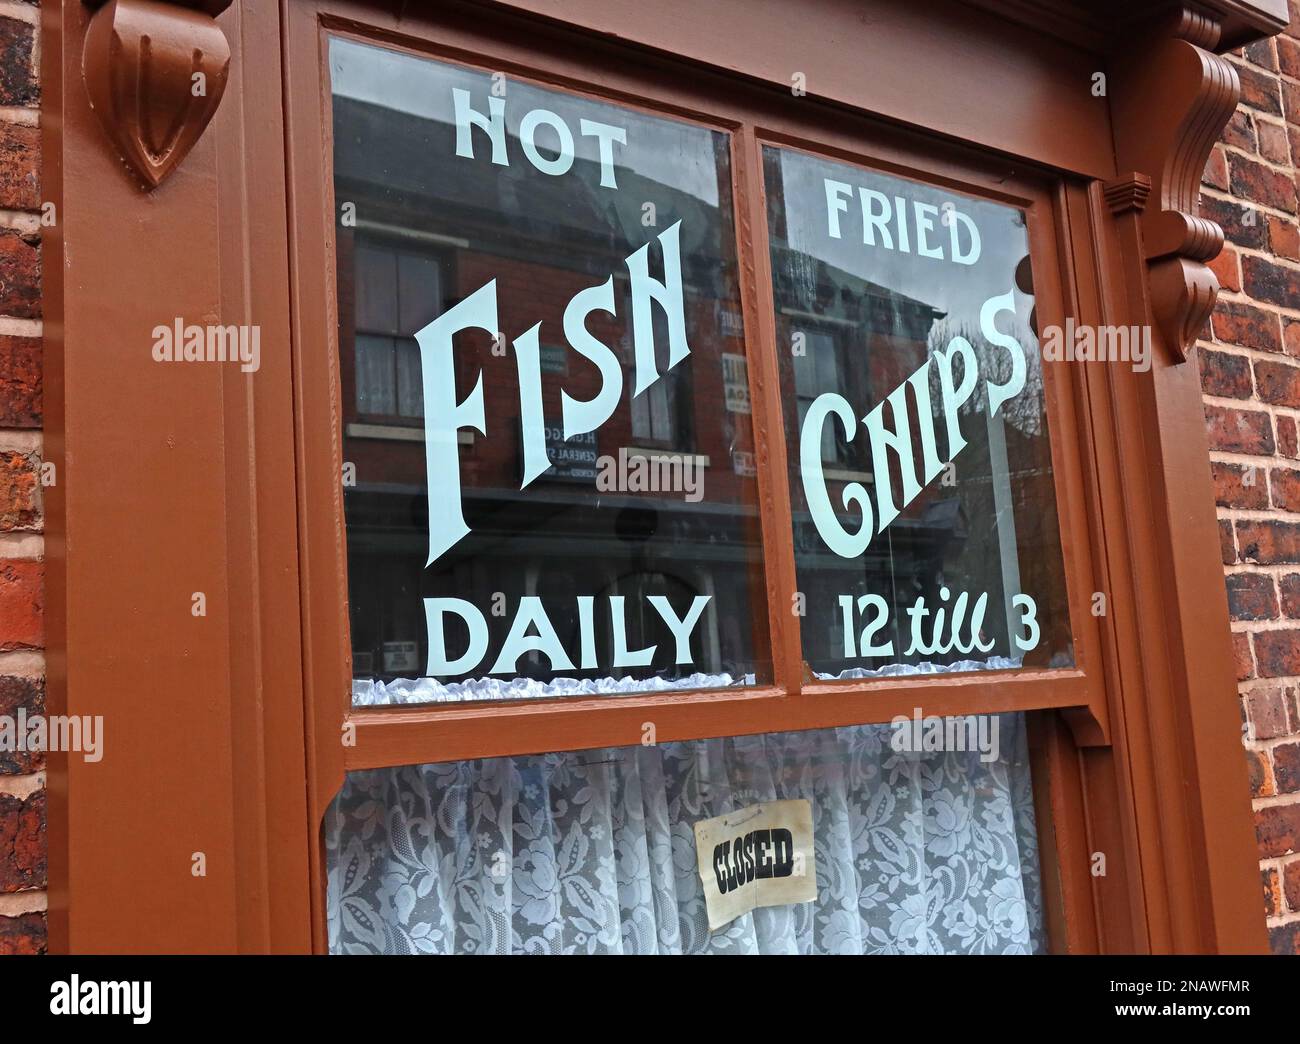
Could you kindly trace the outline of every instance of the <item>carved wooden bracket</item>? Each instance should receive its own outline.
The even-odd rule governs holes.
[[[157,186],[180,164],[207,127],[225,91],[231,54],[229,44],[214,18],[229,6],[230,0],[198,0],[167,3],[156,0],[109,0],[92,16],[85,38],[82,67],[83,78],[90,104],[125,162],[153,188]]]
[[[1106,189],[1111,205],[1140,210],[1152,311],[1161,338],[1176,360],[1183,361],[1213,310],[1218,290],[1217,279],[1206,264],[1223,246],[1222,228],[1196,214],[1201,176],[1215,142],[1237,105],[1241,89],[1235,68],[1211,50],[1219,40],[1219,24],[1192,7],[1176,4],[1166,16],[1153,24],[1118,61],[1110,86],[1119,169],[1140,171],[1150,179],[1151,203],[1147,205],[1145,193],[1125,204],[1119,181]]]

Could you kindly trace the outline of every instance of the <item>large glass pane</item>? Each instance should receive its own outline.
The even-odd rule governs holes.
[[[332,953],[882,953],[1031,953],[1045,950],[1035,817],[1024,721],[1019,714],[946,719],[901,719],[889,724],[393,768],[351,773],[326,817],[329,946]],[[802,887],[798,899],[773,898],[766,885],[783,881]],[[775,840],[782,826],[790,829],[785,845]],[[700,830],[725,816],[724,829]],[[721,910],[724,895],[737,905]]]
[[[343,455],[354,692],[358,704],[509,698],[751,684],[770,677],[743,330],[738,287],[728,135],[718,131],[387,49],[336,39],[330,42],[341,368],[345,417]]]
[[[764,148],[778,349],[793,507],[793,529],[805,660],[821,679],[895,673],[903,663],[940,671],[1071,664],[1073,660],[1039,349],[1032,325],[1027,232],[1020,210],[791,150]]]

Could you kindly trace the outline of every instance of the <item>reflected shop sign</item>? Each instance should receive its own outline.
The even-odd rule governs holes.
[[[518,387],[518,417],[490,415],[485,406],[484,372],[471,376],[469,393],[458,397],[453,339],[462,331],[479,330],[499,338],[501,290],[495,277],[481,284],[416,332],[422,368],[428,501],[428,566],[472,533],[464,512],[459,433],[471,429],[485,435],[518,422],[522,441],[522,492],[543,475],[576,480],[595,472],[595,435],[625,400],[625,366],[616,351],[589,332],[588,320],[599,313],[631,320],[630,395],[643,396],[692,353],[692,333],[683,297],[682,218],[655,232],[602,281],[573,293],[563,309],[560,332],[537,323],[512,340]],[[995,418],[1026,386],[1027,352],[1008,330],[1017,313],[1011,289],[983,299],[978,311],[979,351],[960,333],[933,349],[869,409],[838,391],[821,391],[801,408],[797,456],[803,496],[824,551],[850,562],[868,554],[900,515],[968,447],[958,416],[980,410]],[[522,596],[497,657],[489,658],[488,606],[460,597],[425,597],[429,676],[513,675],[522,656],[540,653],[556,672],[601,669],[617,671],[651,664],[656,647],[629,648],[628,614],[657,614],[673,641],[675,664],[692,664],[692,636],[712,596],[703,592],[676,607],[663,595],[644,595],[644,605],[628,606],[621,595],[578,594],[559,607],[534,594]],[[1018,651],[1029,651],[1040,641],[1035,600],[1021,592],[991,593],[942,587],[902,606],[906,620],[897,620],[898,603],[873,592],[831,594],[847,658],[965,654],[987,657],[995,643],[984,635],[986,615],[1017,612],[1009,637]],[[822,235],[867,251],[889,251],[928,260],[949,279],[980,269],[982,241],[977,221],[951,203],[940,206],[825,177],[816,203],[826,219]],[[546,107],[509,115],[519,120],[517,137],[507,133],[507,99],[452,88],[456,157],[467,161],[487,150],[494,164],[535,179],[563,179],[573,166],[575,138],[590,139],[599,151],[601,192],[619,194],[619,154],[628,144],[629,128],[587,119],[571,123]],[[564,391],[558,418],[545,415],[541,374],[567,374],[566,351],[582,357],[600,373],[597,393],[581,400]],[[840,441],[870,466],[871,481],[830,476],[824,451],[829,439]],[[749,413],[742,357],[726,357],[726,410]],[[578,621],[565,643],[550,619],[555,612]],[[607,663],[597,650],[597,616],[613,646]],[[469,637],[449,654],[448,626]]]

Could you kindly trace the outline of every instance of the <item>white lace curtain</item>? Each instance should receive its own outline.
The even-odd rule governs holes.
[[[1022,953],[1043,949],[1035,823],[1022,716],[999,716],[999,757],[986,763],[977,752],[899,753],[890,748],[891,726],[881,725],[405,767],[352,773],[326,818],[330,950],[337,953]],[[818,899],[813,903],[757,910],[710,934],[698,872],[692,824],[757,802],[807,797],[813,808]]]

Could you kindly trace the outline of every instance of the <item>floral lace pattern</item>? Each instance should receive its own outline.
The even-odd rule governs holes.
[[[1044,949],[1035,825],[1023,717],[997,715],[999,757],[985,762],[977,751],[907,752],[891,748],[892,726],[879,725],[403,767],[351,773],[326,818],[330,952],[339,953],[1029,953]],[[813,808],[818,899],[813,903],[755,910],[710,933],[697,865],[693,823],[764,800],[808,798]]]
[[[580,679],[559,677],[547,682],[526,678],[502,679],[488,677],[444,684],[433,678],[396,679],[386,682],[380,679],[354,679],[352,687],[353,706],[378,706],[404,704],[460,702],[480,700],[536,699],[559,696],[594,695],[620,696],[636,693],[709,688],[756,684],[753,673],[736,679],[727,673],[717,674],[696,673],[680,679],[668,680],[657,677],[644,679],[620,678]]]
[[[352,682],[352,704],[357,707],[409,704],[554,698],[558,696],[620,696],[638,693],[756,685],[754,673],[736,677],[729,674],[696,673],[673,681],[657,677],[641,679],[608,677],[592,679],[558,677],[548,681],[526,678],[505,679],[488,677],[445,683],[431,677],[383,679],[357,678]],[[1022,659],[994,656],[984,660],[966,660],[940,666],[926,661],[918,664],[890,664],[880,668],[852,668],[836,674],[817,673],[818,680],[844,680],[903,675],[965,672],[979,670],[1018,669]]]

